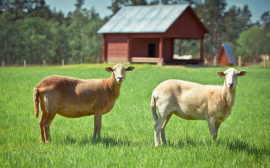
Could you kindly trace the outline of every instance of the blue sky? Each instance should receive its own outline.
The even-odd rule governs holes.
[[[262,13],[266,11],[270,11],[270,0],[226,0],[227,4],[227,9],[234,5],[241,8],[246,4],[247,4],[252,14],[251,20],[254,23],[259,20]],[[113,13],[111,11],[107,9],[107,6],[110,6],[111,2],[111,0],[85,0],[85,2],[83,6],[83,8],[89,9],[93,6],[94,6],[96,10],[100,15],[102,18],[106,16],[110,15]],[[56,9],[57,11],[61,11],[60,10],[66,14],[70,11],[74,11],[75,7],[74,5],[76,2],[76,0],[46,0],[47,5],[49,5],[51,9],[57,8]]]

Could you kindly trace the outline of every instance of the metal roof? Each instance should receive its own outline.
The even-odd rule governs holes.
[[[158,5],[156,6],[132,6],[124,7],[118,12],[104,25],[98,30],[98,33],[164,33],[175,21],[185,10],[189,5]]]
[[[230,64],[236,64],[236,62],[233,56],[233,55],[230,45],[226,43],[222,44],[222,46],[223,46],[227,56]]]

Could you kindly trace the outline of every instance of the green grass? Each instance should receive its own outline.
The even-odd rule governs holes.
[[[152,90],[161,82],[168,79],[181,79],[200,83],[221,85],[224,81],[214,73],[219,70],[225,70],[227,67],[193,68],[161,67],[149,65],[132,65],[137,68],[131,72],[127,72],[127,77],[121,88],[121,93],[113,110],[102,117],[101,141],[92,143],[93,125],[93,116],[74,119],[65,118],[57,115],[51,125],[52,144],[40,144],[40,137],[38,121],[34,116],[32,94],[34,86],[45,77],[55,74],[80,78],[107,78],[111,75],[103,69],[108,65],[102,64],[100,65],[74,65],[62,67],[9,67],[0,69],[0,167],[229,167],[270,167],[270,101],[270,70],[258,67],[242,68],[248,71],[246,76],[239,78],[236,94],[236,101],[230,116],[221,126],[217,142],[212,145],[206,121],[189,121],[173,116],[166,129],[167,145],[155,149],[153,130],[154,121],[149,107]]]

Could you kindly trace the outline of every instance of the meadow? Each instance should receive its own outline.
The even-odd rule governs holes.
[[[212,144],[206,121],[189,121],[173,116],[166,128],[167,145],[158,148],[154,148],[154,133],[153,128],[154,122],[149,105],[152,91],[160,82],[169,79],[181,79],[206,84],[223,85],[223,79],[216,75],[216,71],[228,69],[225,67],[162,67],[151,65],[132,64],[136,67],[132,72],[127,72],[126,79],[122,85],[120,96],[111,112],[102,117],[101,141],[91,142],[94,124],[94,116],[71,119],[57,115],[50,126],[52,142],[47,144],[40,144],[39,119],[35,119],[33,107],[33,88],[44,78],[51,75],[62,75],[85,79],[90,78],[109,78],[111,74],[103,69],[111,64],[89,64],[85,65],[75,65],[43,67],[6,67],[0,69],[0,167],[112,167],[216,167],[270,167],[270,70],[259,67],[243,67],[248,73],[243,77],[239,77],[236,92],[236,100],[231,114],[227,120],[221,124],[217,141]]]

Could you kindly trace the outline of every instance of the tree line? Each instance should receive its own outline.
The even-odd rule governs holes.
[[[48,63],[60,63],[62,59],[69,63],[94,62],[101,60],[102,50],[102,34],[97,33],[98,29],[103,25],[116,13],[124,6],[139,5],[156,5],[160,3],[164,5],[181,3],[190,4],[198,16],[209,31],[204,43],[204,55],[210,59],[218,53],[222,43],[228,43],[232,45],[233,52],[238,55],[242,55],[245,61],[259,60],[260,54],[270,54],[270,15],[269,11],[262,12],[260,20],[255,23],[251,22],[251,13],[247,5],[242,8],[233,6],[226,10],[227,5],[226,0],[135,0],[112,0],[111,5],[107,8],[112,11],[112,15],[104,18],[100,17],[98,11],[93,7],[89,9],[83,8],[84,0],[74,0],[74,11],[71,11],[66,15],[60,11],[50,9],[45,0],[0,0],[0,60],[5,61],[6,64],[21,64],[25,59],[27,63],[36,64],[41,64],[44,60]]]
[[[97,33],[98,29],[108,20],[109,17],[102,19],[94,7],[87,9],[82,8],[84,1],[82,0],[77,0],[75,4],[75,10],[69,13],[65,16],[61,11],[51,10],[44,0],[0,0],[0,59],[5,61],[6,64],[21,64],[25,60],[31,64],[42,64],[44,59],[48,63],[60,63],[63,58],[68,63],[90,62],[94,62],[101,57],[102,51],[102,35]]]

